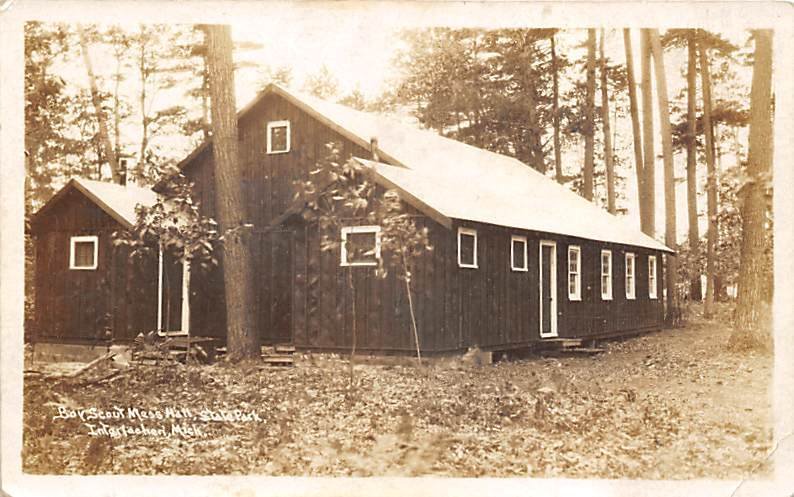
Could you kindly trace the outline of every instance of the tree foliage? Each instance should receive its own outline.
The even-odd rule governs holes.
[[[198,203],[192,199],[193,184],[180,172],[175,170],[168,176],[158,183],[158,199],[152,206],[139,205],[136,210],[137,218],[136,224],[132,228],[114,233],[114,245],[130,247],[132,257],[150,254],[160,249],[183,261],[190,261],[193,266],[199,264],[204,267],[218,264],[214,251],[221,239],[216,221],[201,214]]]
[[[585,117],[586,87],[584,62],[573,63],[569,52],[582,50],[582,46],[562,46],[556,42],[553,59],[550,40],[558,31],[553,29],[501,29],[493,30],[437,28],[405,31],[401,34],[408,48],[400,52],[395,62],[401,72],[391,103],[412,113],[421,124],[442,134],[485,149],[515,157],[541,172],[554,174],[562,182],[571,184],[572,189],[582,191],[581,161],[562,161],[580,146],[588,131]],[[613,62],[608,56],[605,61],[611,119],[621,119],[628,114],[626,71],[623,65]],[[594,104],[594,182],[597,203],[606,205],[607,184],[603,141],[601,107]],[[624,199],[625,160],[618,152],[614,155],[617,200]],[[558,137],[561,150],[553,156],[555,129],[559,129]],[[555,164],[558,154],[562,163],[558,171]],[[625,206],[619,205],[616,211],[625,212]],[[626,147],[622,141],[612,147]],[[555,111],[555,75],[557,99]]]
[[[69,93],[67,83],[53,68],[55,62],[71,49],[71,40],[65,26],[47,24],[33,21],[26,24],[25,35],[25,125],[26,177],[26,213],[38,209],[54,192],[58,179],[74,174],[93,176],[86,158],[91,149],[91,141],[82,139],[82,133],[76,132],[74,128],[85,122],[79,111],[85,104],[85,95]],[[91,136],[95,131],[88,125],[85,133]]]
[[[310,94],[321,99],[332,100],[338,96],[339,92],[339,82],[327,66],[323,64],[316,73],[309,75],[304,83],[303,89]]]

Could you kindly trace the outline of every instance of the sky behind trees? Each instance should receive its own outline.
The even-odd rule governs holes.
[[[235,60],[241,66],[236,72],[237,106],[242,107],[254,97],[268,77],[279,70],[288,72],[291,77],[290,87],[298,90],[305,89],[307,80],[325,71],[337,86],[337,98],[359,91],[368,102],[395,88],[401,75],[396,59],[409,48],[401,34],[408,26],[372,23],[369,18],[361,16],[336,16],[333,23],[322,16],[288,16],[284,17],[264,17],[232,23],[232,35],[235,42],[245,44],[248,48],[235,51]],[[665,52],[670,97],[674,99],[685,89],[686,78],[682,72],[686,64],[686,50],[674,49]],[[565,29],[557,34],[557,51],[572,61],[581,61],[587,56],[583,45],[587,35],[586,29]],[[64,60],[52,67],[65,79],[71,92],[77,92],[88,87],[88,78],[79,60]],[[605,40],[605,54],[610,63],[624,65],[625,61],[621,29],[607,29]],[[109,79],[114,69],[113,55],[107,46],[96,44],[89,47],[98,73]],[[173,134],[153,137],[153,145],[175,150],[186,155],[197,143],[186,136]],[[632,137],[628,115],[623,115],[612,125],[615,132],[615,149],[630,150]],[[627,179],[623,193],[626,197],[621,203],[629,217],[638,221],[636,185],[630,174],[623,174]],[[180,87],[152,94],[152,110],[167,108],[183,97]],[[581,169],[582,152],[580,144],[564,150],[563,162],[569,171]],[[750,50],[748,45],[749,33],[745,30],[728,30],[719,33],[746,52]],[[133,101],[140,87],[133,68],[129,68],[130,75],[121,83],[121,92]],[[686,226],[685,185],[681,182],[678,187],[677,202],[682,206],[677,210],[678,226]],[[751,67],[735,65],[739,84],[749,89]],[[131,120],[122,125],[122,134],[134,137],[138,132],[135,121]],[[633,30],[635,68],[639,66],[639,30]],[[683,176],[684,158],[680,153],[676,158],[677,176]],[[138,23],[119,24],[122,31],[135,32],[140,28]],[[566,92],[572,84],[569,79],[562,78],[560,92]],[[663,202],[656,202],[657,219],[663,219]],[[657,191],[663,191],[661,174],[657,178]],[[699,198],[699,210],[705,211],[705,198]],[[706,218],[701,216],[701,233],[706,229]],[[681,241],[685,238],[686,230],[679,230]],[[661,143],[656,143],[656,151],[661,150]],[[404,119],[415,121],[411,116],[405,115]],[[739,139],[746,143],[746,136]]]

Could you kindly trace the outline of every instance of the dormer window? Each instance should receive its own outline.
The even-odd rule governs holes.
[[[272,121],[267,124],[267,153],[270,154],[286,153],[290,151],[290,121]]]
[[[73,236],[70,240],[69,270],[96,270],[98,265],[98,236]]]

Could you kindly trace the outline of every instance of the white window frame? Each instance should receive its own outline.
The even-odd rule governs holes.
[[[568,297],[570,301],[581,301],[581,247],[578,245],[568,245],[568,251],[567,266],[568,276],[566,283],[568,290]],[[571,274],[575,274],[576,278],[576,291],[573,293],[570,292],[570,280]],[[576,264],[577,270],[575,273],[571,271],[571,266],[570,262],[572,253],[576,253]]]
[[[600,267],[600,278],[599,278],[601,290],[601,296],[602,300],[613,300],[613,294],[612,290],[613,260],[611,250],[601,250],[601,253],[599,261]],[[604,255],[608,256],[609,262],[608,273],[604,273]],[[604,276],[608,276],[608,284],[606,288],[604,288],[603,280]]]
[[[625,281],[626,299],[631,300],[636,300],[636,254],[630,252],[626,252],[625,257]],[[631,272],[629,272],[629,268],[631,268]]]
[[[266,138],[267,146],[267,154],[275,154],[288,153],[291,148],[291,130],[290,121],[286,120],[281,120],[279,121],[271,121],[267,123],[267,134]],[[275,128],[280,128],[282,127],[286,127],[286,150],[274,150],[272,140],[272,130]]]
[[[69,267],[70,270],[96,270],[98,266],[98,236],[94,235],[87,235],[83,236],[72,236],[70,239],[70,244]],[[85,243],[88,242],[93,242],[93,265],[89,266],[76,266],[76,256],[75,249],[77,243]]]
[[[511,271],[526,272],[528,271],[527,239],[525,236],[511,235],[511,248],[510,259]],[[515,242],[519,242],[523,244],[523,267],[518,267],[514,266],[515,258]]]
[[[478,269],[478,238],[476,229],[460,227],[459,226],[457,239],[458,243],[457,258],[458,266],[464,268],[469,268]],[[473,257],[473,264],[463,263],[461,259],[461,235],[474,236]]]
[[[656,256],[648,256],[648,266],[649,298],[654,300],[658,298],[657,290],[658,286],[657,275],[657,260]]]
[[[341,237],[340,266],[377,266],[381,256],[381,230],[380,226],[374,225],[368,225],[366,226],[347,226],[342,228],[341,233]],[[375,233],[375,257],[376,261],[356,262],[349,262],[347,259],[347,250],[346,246],[347,240],[347,236],[352,233]]]

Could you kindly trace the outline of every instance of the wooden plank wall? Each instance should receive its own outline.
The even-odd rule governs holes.
[[[257,230],[262,230],[291,204],[295,192],[294,181],[308,179],[308,173],[316,167],[317,160],[326,155],[325,143],[334,142],[341,144],[342,157],[355,156],[370,157],[370,152],[351,142],[277,95],[270,95],[264,99],[239,122],[240,159],[244,166],[243,190],[248,219]],[[289,296],[293,279],[285,270],[292,266],[292,240],[279,241],[285,234],[263,237],[255,232],[251,246],[254,257],[254,272],[257,286],[257,307],[255,311],[262,340],[267,343],[288,340],[292,323],[292,314]],[[192,281],[195,304],[191,306],[191,324],[204,336],[225,336],[225,312],[222,299],[223,285],[221,260],[217,268],[197,273]],[[216,217],[212,151],[209,147],[184,168],[184,173],[194,184],[194,198],[199,202],[204,215]],[[268,121],[288,120],[291,124],[291,145],[289,154],[266,154],[266,126]],[[309,319],[305,312],[299,319]]]
[[[478,229],[479,270],[457,267],[457,225],[450,231],[426,219],[434,250],[415,271],[413,285],[422,349],[429,351],[455,351],[476,345],[488,348],[520,346],[538,340],[538,245],[541,238],[557,241],[558,328],[560,337],[587,336],[662,325],[661,258],[659,254],[659,301],[647,300],[647,251],[637,250],[637,301],[626,301],[623,285],[623,255],[627,247],[475,223],[461,223]],[[278,341],[291,335],[296,345],[307,348],[348,350],[352,341],[352,298],[346,283],[346,268],[339,267],[339,254],[320,250],[321,233],[315,224],[290,225],[289,231],[255,239],[253,244],[258,301],[256,311],[263,341]],[[354,155],[367,157],[371,154],[276,95],[270,95],[257,104],[240,122],[240,151],[244,169],[244,188],[248,219],[260,230],[287,208],[293,197],[295,179],[303,179],[325,153],[325,144],[333,140],[341,143],[343,156]],[[376,278],[372,268],[354,268],[358,348],[363,351],[404,352],[414,350],[404,285],[392,271],[386,279]],[[192,315],[194,328],[209,336],[223,336],[224,316],[221,267],[195,275],[193,279]],[[195,192],[205,214],[215,216],[211,148],[207,149],[185,168],[185,174],[196,183]],[[582,247],[583,302],[567,301],[567,245],[574,242]],[[266,154],[266,122],[287,119],[291,124],[291,152],[284,154]],[[613,302],[601,302],[598,284],[600,247],[613,248]],[[529,271],[515,272],[510,270],[510,234],[527,236]]]
[[[73,190],[65,195],[56,207],[40,218],[32,228],[36,246],[35,285],[36,305],[33,340],[92,342],[111,339],[123,341],[130,340],[139,332],[156,328],[156,290],[157,278],[156,258],[135,259],[131,265],[128,249],[113,246],[111,233],[122,228],[117,222],[80,193]],[[96,270],[69,270],[69,253],[71,236],[98,235],[98,266]]]
[[[349,350],[353,341],[353,324],[355,319],[357,349],[363,352],[412,352],[415,347],[410,322],[410,313],[404,280],[399,277],[401,269],[393,264],[393,258],[384,250],[383,255],[386,260],[387,274],[383,277],[377,275],[375,267],[361,266],[349,267],[340,265],[341,256],[339,247],[329,251],[321,249],[322,232],[317,223],[308,223],[296,229],[293,292],[294,299],[293,316],[294,342],[297,346],[322,350]],[[430,282],[434,257],[432,252],[421,258],[413,275],[413,293],[420,340],[423,350],[432,348],[442,321],[441,309],[430,300],[433,286]],[[348,272],[352,278],[353,290],[348,285]],[[351,220],[351,225],[364,222]],[[420,225],[428,221],[421,218]]]
[[[248,218],[257,228],[264,228],[291,204],[295,190],[294,181],[308,179],[308,173],[316,167],[317,161],[326,156],[326,144],[333,141],[340,144],[343,157],[356,156],[368,158],[371,152],[359,146],[326,126],[277,95],[269,95],[256,105],[239,123],[240,159],[243,165],[243,187]],[[211,148],[209,147],[184,168],[184,174],[194,182],[196,199],[201,202],[202,212],[210,216],[215,216],[213,165]],[[269,121],[289,120],[291,124],[291,152],[280,154],[266,154],[266,126]]]
[[[513,347],[539,340],[539,244],[542,239],[556,242],[558,333],[560,337],[586,337],[659,327],[663,325],[663,313],[661,283],[657,276],[659,299],[653,300],[648,297],[648,255],[656,255],[661,262],[661,254],[654,251],[557,235],[473,223],[460,224],[478,230],[478,269],[457,267],[457,227],[450,232],[448,245],[450,253],[447,265],[447,280],[452,282],[446,290],[453,298],[445,306],[447,326],[458,326],[459,347],[479,346],[488,348]],[[569,245],[578,245],[582,252],[582,301],[570,301],[567,292],[567,251]],[[602,249],[612,250],[613,272],[613,301],[602,301],[600,290],[600,253]],[[527,240],[528,272],[512,271],[510,263],[510,241],[512,235],[525,236]],[[628,300],[625,295],[625,255],[627,251],[636,253],[636,300]],[[444,346],[451,347],[452,341],[445,341]]]

